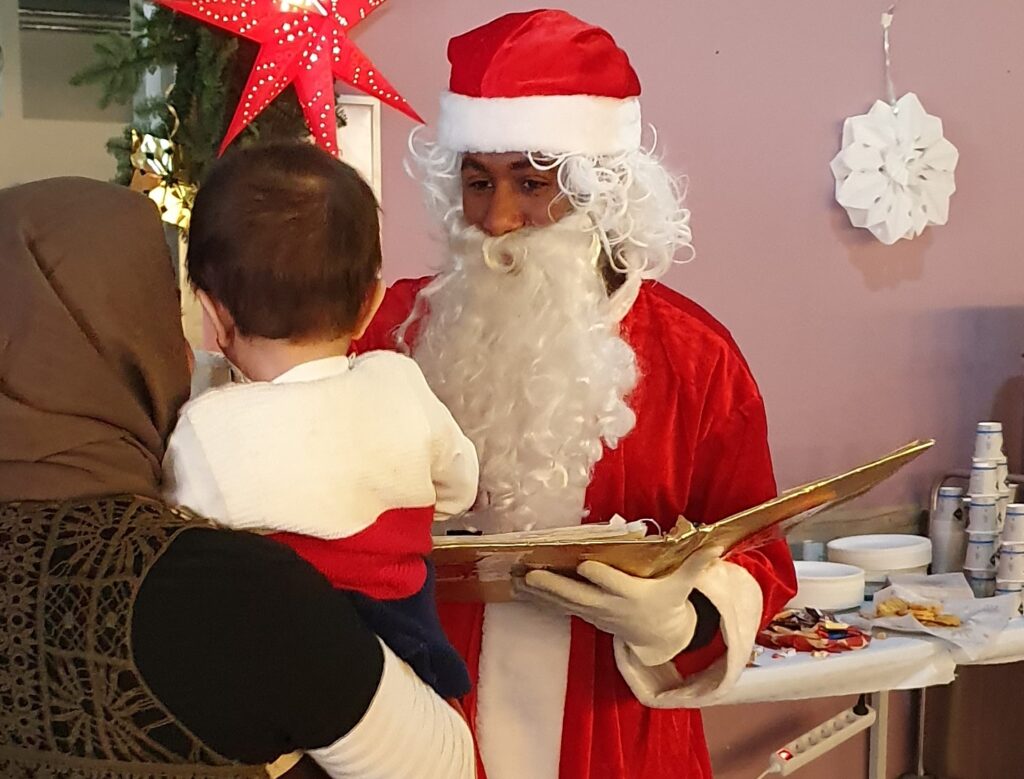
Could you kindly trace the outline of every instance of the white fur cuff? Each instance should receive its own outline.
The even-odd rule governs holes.
[[[695,587],[709,599],[720,613],[720,626],[727,649],[725,654],[706,669],[684,679],[671,661],[654,667],[645,666],[626,644],[618,639],[614,641],[616,661],[621,674],[638,700],[645,705],[654,708],[700,708],[715,703],[733,687],[746,665],[759,627],[763,606],[763,595],[760,587],[752,575],[739,565],[720,560],[710,566],[701,574]]]

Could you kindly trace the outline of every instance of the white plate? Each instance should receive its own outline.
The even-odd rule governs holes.
[[[887,572],[930,565],[932,549],[930,539],[922,536],[891,534],[874,534],[840,538],[829,542],[827,546],[827,553],[830,561],[856,566],[865,570]]]
[[[798,592],[786,607],[809,607],[824,610],[836,611],[859,607],[864,599],[865,585],[864,571],[857,567],[838,563],[809,561],[795,561],[798,586]]]

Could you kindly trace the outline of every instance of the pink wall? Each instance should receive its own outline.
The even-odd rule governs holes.
[[[564,8],[611,30],[630,54],[644,84],[646,120],[656,125],[670,166],[689,175],[697,261],[672,271],[666,282],[702,303],[730,327],[747,355],[765,394],[780,485],[789,486],[886,450],[914,437],[936,437],[940,446],[906,478],[873,494],[874,503],[922,498],[929,480],[942,468],[965,465],[974,421],[1000,415],[1017,432],[1024,403],[1020,358],[1024,345],[1024,268],[1012,230],[1024,221],[1018,198],[1024,174],[1024,5],[1012,2],[904,2],[897,11],[893,35],[896,90],[917,92],[928,111],[943,118],[948,136],[962,152],[949,224],[891,248],[879,244],[865,231],[852,229],[834,200],[828,163],[838,149],[842,118],[865,111],[883,93],[879,15],[889,2],[811,1],[561,0]],[[533,3],[492,0],[393,0],[356,33],[359,43],[429,121],[435,117],[438,92],[446,83],[445,43],[449,37],[508,10],[528,10]],[[384,192],[386,260],[390,277],[426,272],[440,255],[414,185],[400,166],[410,122],[391,111],[384,118]],[[1014,432],[1012,464],[1019,464],[1019,433]]]

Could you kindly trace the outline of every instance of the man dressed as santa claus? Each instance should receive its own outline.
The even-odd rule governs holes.
[[[450,253],[438,276],[394,284],[360,349],[407,348],[477,448],[481,464],[480,499],[464,523],[485,533],[585,523],[650,517],[668,531],[680,515],[707,524],[770,498],[776,491],[767,440],[764,404],[746,362],[726,329],[700,307],[656,282],[680,251],[690,250],[689,217],[674,179],[641,144],[640,83],[627,57],[608,33],[561,11],[510,14],[450,41],[451,88],[443,94],[435,143],[414,137],[411,148],[431,205],[446,229]],[[539,571],[525,577],[516,604],[441,604],[445,628],[471,669],[475,690],[463,703],[478,740],[481,775],[490,779],[679,778],[712,776],[698,708],[716,700],[745,667],[756,632],[796,591],[788,547],[780,541],[748,553],[696,557],[667,577],[645,581],[591,561],[580,566],[578,581]]]

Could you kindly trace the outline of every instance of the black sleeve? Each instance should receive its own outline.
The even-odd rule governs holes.
[[[717,609],[705,595],[697,590],[693,590],[689,598],[696,612],[697,620],[694,635],[686,649],[688,651],[702,648],[710,643],[715,636],[720,626],[720,615]]]
[[[132,630],[134,659],[146,683],[172,714],[206,744],[224,756],[248,764],[266,763],[289,751],[322,747],[341,738],[359,721],[375,694],[383,669],[383,655],[377,639],[359,619],[346,594],[331,587],[323,577],[287,547],[254,534],[194,528],[179,534],[146,576],[135,603]]]

